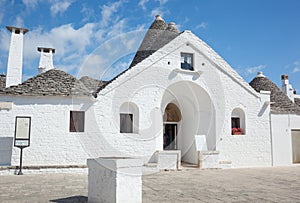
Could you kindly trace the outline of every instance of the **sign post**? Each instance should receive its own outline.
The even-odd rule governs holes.
[[[20,148],[20,167],[19,171],[17,175],[23,175],[22,170],[22,169],[23,149],[30,146],[30,140],[31,122],[31,117],[17,116],[15,122],[15,129],[14,142],[14,146]]]

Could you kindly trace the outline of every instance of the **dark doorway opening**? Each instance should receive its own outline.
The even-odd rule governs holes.
[[[176,150],[177,148],[177,124],[164,124],[164,150]]]

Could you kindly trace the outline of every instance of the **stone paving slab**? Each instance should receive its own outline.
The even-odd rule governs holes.
[[[300,166],[293,166],[291,167],[255,168],[247,169],[209,170],[200,170],[196,169],[177,171],[166,171],[148,175],[143,177],[143,202],[147,203],[158,202],[300,202]],[[87,202],[87,174],[46,174],[26,175],[20,176],[14,175],[0,176],[0,203],[26,202],[30,203],[35,202],[58,202],[56,203],[75,202],[82,203]]]

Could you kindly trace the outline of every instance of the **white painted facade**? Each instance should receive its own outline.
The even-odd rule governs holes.
[[[84,110],[88,116],[93,108],[93,102],[88,98],[75,98],[53,97],[42,97],[38,98],[26,97],[0,97],[1,101],[12,101],[13,105],[11,110],[0,110],[1,118],[0,126],[1,132],[0,140],[9,140],[11,139],[9,147],[5,146],[6,148],[10,148],[12,152],[10,163],[4,162],[0,165],[18,165],[19,163],[20,149],[12,146],[15,127],[15,116],[31,116],[31,136],[30,147],[24,149],[24,157],[23,161],[24,165],[81,165],[86,164],[86,160],[88,155],[82,147],[81,139],[86,133],[73,133],[69,132],[70,110]],[[85,128],[88,129],[92,129],[93,122],[87,122]],[[4,149],[5,143],[1,141],[0,144],[0,149]],[[2,156],[7,157],[3,152]],[[6,154],[10,151],[6,150]]]
[[[291,165],[293,164],[292,135],[292,131],[300,131],[300,116],[298,115],[284,114],[272,114],[271,116],[272,124],[271,122],[272,134],[273,156],[273,165],[276,166],[284,166]]]
[[[270,110],[270,92],[263,92],[258,93],[246,82],[216,53],[204,42],[189,31],[185,31],[163,47],[138,64],[119,76],[98,93],[97,98],[90,96],[78,97],[38,96],[6,96],[0,95],[0,102],[11,102],[11,109],[0,109],[0,140],[7,140],[0,142],[0,153],[7,158],[0,158],[0,165],[19,165],[19,149],[7,146],[14,134],[15,116],[32,116],[31,145],[24,150],[24,165],[81,165],[86,163],[86,159],[104,156],[128,156],[141,158],[145,163],[154,162],[158,159],[157,152],[164,150],[164,115],[167,105],[171,103],[177,106],[181,114],[181,120],[173,124],[177,124],[176,150],[180,151],[182,161],[197,164],[198,160],[198,152],[195,145],[195,135],[205,135],[208,153],[204,153],[208,161],[206,166],[211,168],[222,167],[222,163],[229,163],[230,167],[250,167],[280,165],[292,165],[291,144],[291,130],[300,129],[300,115],[293,115],[273,114]],[[85,111],[85,121],[84,132],[69,133],[70,117],[70,111]],[[120,133],[120,113],[129,113],[133,115],[133,133]],[[189,53],[193,55],[194,71],[181,70],[180,53]],[[240,116],[243,135],[231,135],[231,116]],[[217,165],[211,164],[218,161]]]
[[[194,136],[198,134],[206,135],[208,150],[220,150],[220,160],[232,161],[234,167],[249,166],[264,166],[271,165],[271,149],[269,119],[269,107],[260,115],[263,104],[261,96],[257,93],[245,82],[238,75],[223,59],[219,58],[217,54],[189,31],[182,34],[164,47],[118,78],[103,90],[97,98],[100,104],[95,110],[99,125],[103,125],[104,130],[109,130],[102,134],[113,147],[117,143],[122,143],[117,150],[123,153],[149,157],[157,150],[163,150],[163,123],[162,118],[165,107],[172,102],[178,106],[182,114],[182,119],[179,123],[178,140],[178,147],[181,151],[183,161],[197,164],[198,154],[194,145]],[[126,135],[119,133],[118,110],[122,104],[130,101],[139,107],[139,133]],[[236,108],[242,109],[246,116],[246,134],[241,136],[231,136],[231,113]],[[180,52],[193,53],[195,62],[195,72],[180,70]],[[98,109],[103,106],[107,108]],[[114,126],[109,128],[105,126]],[[265,143],[260,145],[257,143]]]

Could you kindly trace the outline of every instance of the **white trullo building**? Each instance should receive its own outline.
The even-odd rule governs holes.
[[[260,166],[289,165],[300,162],[300,98],[293,90],[286,75],[282,75],[282,90],[260,72],[249,85],[233,68],[210,47],[190,31],[179,32],[172,23],[167,23],[158,15],[143,40],[129,68],[110,81],[104,82],[86,77],[78,79],[63,71],[53,68],[52,59],[55,49],[38,47],[41,57],[39,66],[40,74],[21,83],[22,69],[22,56],[23,36],[28,30],[20,28],[8,27],[11,32],[11,46],[8,59],[7,75],[1,75],[0,106],[0,165],[19,165],[19,149],[13,147],[13,141],[16,116],[31,116],[31,135],[30,146],[24,150],[24,166],[86,165],[86,158],[104,156],[126,156],[143,158],[145,164],[156,163],[159,168],[177,167],[181,161],[197,164],[200,158],[203,168],[248,167]]]

